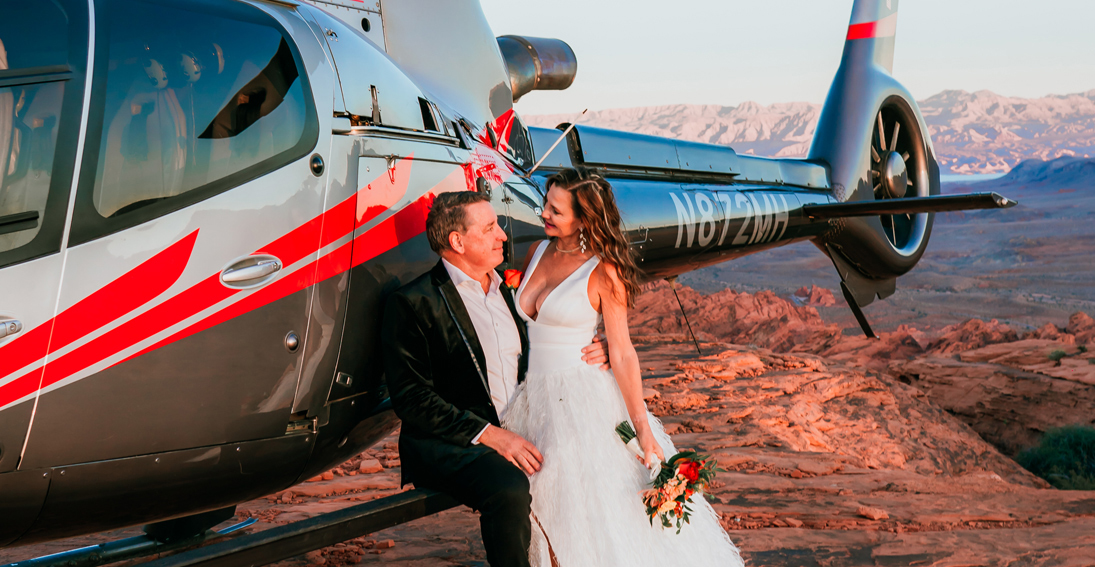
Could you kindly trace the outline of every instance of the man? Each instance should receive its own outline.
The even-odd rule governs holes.
[[[386,302],[383,325],[384,364],[392,403],[403,423],[399,443],[404,482],[448,493],[464,504],[480,512],[482,536],[489,564],[495,567],[528,566],[528,550],[531,533],[528,477],[539,470],[544,457],[526,439],[499,427],[511,395],[527,369],[528,341],[524,323],[517,314],[512,290],[504,286],[495,268],[503,261],[503,243],[507,240],[486,194],[473,192],[456,192],[437,195],[427,219],[427,235],[432,249],[442,257],[433,269],[395,292]],[[592,365],[607,362],[603,341],[597,340],[584,349],[586,361]]]

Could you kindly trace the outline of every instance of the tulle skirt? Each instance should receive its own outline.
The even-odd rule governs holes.
[[[533,367],[515,393],[502,425],[533,443],[544,456],[543,468],[530,478],[534,519],[530,561],[534,567],[550,567],[548,540],[560,567],[620,567],[681,565],[696,566],[743,566],[738,552],[721,526],[717,514],[701,495],[692,496],[690,521],[677,535],[676,528],[664,528],[657,522],[652,526],[638,494],[649,487],[649,472],[615,434],[615,426],[629,417],[613,373],[584,364],[550,372],[536,372]],[[677,452],[658,419],[648,413],[646,417],[667,459]]]

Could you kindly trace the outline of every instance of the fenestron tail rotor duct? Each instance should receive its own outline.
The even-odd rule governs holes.
[[[876,115],[871,143],[870,180],[876,200],[892,199],[930,195],[924,141],[914,116],[910,110],[894,104],[884,104]],[[880,215],[882,227],[888,241],[898,253],[909,254],[919,249],[925,236],[926,215],[921,214]]]

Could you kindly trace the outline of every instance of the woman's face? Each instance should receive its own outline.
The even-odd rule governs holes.
[[[573,197],[570,192],[559,188],[553,184],[548,190],[544,209],[541,215],[545,226],[545,232],[548,237],[565,238],[577,233],[582,226],[581,222],[577,218],[574,208]]]

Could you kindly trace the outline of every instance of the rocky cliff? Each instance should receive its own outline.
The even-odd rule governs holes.
[[[679,284],[677,291],[693,331],[703,340],[752,345],[784,353],[817,355],[827,362],[838,363],[915,386],[935,405],[949,411],[1006,454],[1013,457],[1019,450],[1036,444],[1047,429],[1076,423],[1095,425],[1095,320],[1083,312],[1075,313],[1062,328],[1051,323],[1023,335],[1001,322],[976,319],[934,330],[902,325],[896,331],[879,333],[879,339],[845,335],[837,325],[824,323],[814,307],[764,291],[752,294],[727,289],[707,296]],[[634,333],[686,336],[688,327],[667,283],[649,284],[647,293],[640,297],[632,321]],[[792,297],[808,296],[823,304],[837,303],[828,290],[814,287],[801,290]]]

